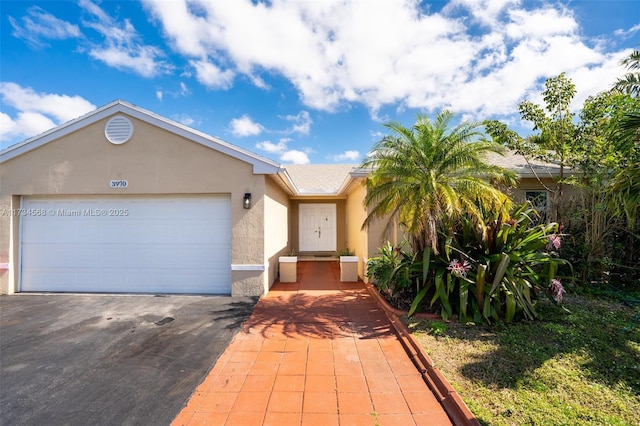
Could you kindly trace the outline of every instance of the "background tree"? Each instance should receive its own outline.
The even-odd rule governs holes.
[[[609,199],[609,205],[617,212],[625,215],[630,229],[634,229],[636,224],[640,208],[640,113],[631,113],[624,116],[620,121],[615,133],[615,137],[619,139],[622,146],[628,147],[629,156],[626,159],[626,166],[620,169],[614,178]]]
[[[576,126],[574,122],[574,114],[571,110],[571,103],[576,92],[575,85],[563,73],[556,77],[548,79],[545,83],[545,89],[542,93],[545,106],[528,101],[521,102],[518,108],[523,120],[533,123],[533,131],[537,133],[526,138],[521,137],[515,132],[508,129],[506,125],[497,121],[489,120],[484,123],[487,131],[495,141],[506,146],[524,156],[527,161],[534,159],[557,164],[560,168],[555,187],[551,188],[547,187],[551,194],[551,220],[561,222],[565,219],[565,214],[560,203],[563,199],[563,187],[567,168],[576,165],[576,157],[574,153],[574,146],[576,138]]]
[[[457,219],[467,214],[477,225],[482,223],[484,211],[499,212],[501,216],[508,217],[512,201],[493,185],[492,181],[514,185],[517,178],[514,173],[486,162],[485,155],[490,152],[503,153],[505,148],[496,143],[487,141],[480,130],[480,122],[463,122],[453,128],[449,127],[454,115],[450,111],[442,111],[433,122],[428,117],[419,115],[415,124],[409,129],[394,121],[385,125],[392,133],[375,144],[369,156],[362,166],[373,170],[366,181],[367,193],[364,202],[370,212],[362,227],[368,226],[375,219],[387,220],[387,231],[393,223],[399,223],[411,240],[414,253],[419,253],[428,247],[438,254],[438,232],[450,226]]]
[[[631,228],[635,225],[640,203],[640,107],[637,106],[630,111],[615,126],[613,137],[630,152],[627,164],[615,177],[610,198],[610,205],[624,213]],[[640,94],[640,51],[635,50],[620,63],[630,71],[623,78],[618,80],[614,86],[614,90],[627,94],[637,101]]]
[[[572,183],[581,190],[578,193],[581,199],[581,215],[584,225],[584,239],[587,255],[586,260],[595,274],[595,278],[602,278],[604,273],[609,271],[614,258],[619,256],[626,257],[622,249],[617,256],[614,243],[626,240],[627,233],[624,228],[630,229],[621,217],[631,206],[632,194],[616,188],[615,182],[629,173],[638,162],[638,155],[633,143],[625,133],[620,131],[628,120],[628,113],[640,110],[640,104],[636,98],[616,91],[609,91],[587,98],[579,115],[580,119],[574,152],[579,159],[577,167],[581,172],[572,178]],[[633,246],[632,241],[624,245],[629,248]]]
[[[599,280],[608,281],[615,270],[632,271],[638,269],[632,264],[639,245],[638,231],[634,227],[640,200],[640,137],[638,132],[640,112],[638,97],[638,72],[633,78],[629,75],[616,83],[615,89],[588,98],[576,118],[569,108],[575,89],[571,81],[563,74],[547,80],[543,94],[545,108],[530,102],[522,102],[519,107],[522,118],[532,122],[537,134],[524,138],[498,121],[485,121],[485,127],[494,140],[515,150],[526,157],[554,162],[560,165],[561,178],[552,194],[552,212],[557,212],[555,218],[565,225],[575,244],[565,245],[565,254],[581,272],[584,283]],[[579,191],[571,191],[578,196],[580,203],[570,203],[571,209],[562,209],[563,184],[570,184]],[[637,51],[623,62],[633,70],[639,69]],[[566,167],[571,167],[576,173],[565,176]],[[617,275],[633,276],[625,272]],[[620,220],[624,215],[626,222]]]

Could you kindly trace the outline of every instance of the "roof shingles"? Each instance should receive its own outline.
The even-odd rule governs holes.
[[[301,195],[328,195],[337,194],[348,177],[350,172],[357,166],[348,164],[308,164],[304,165],[286,165],[285,168],[291,179],[298,189]]]

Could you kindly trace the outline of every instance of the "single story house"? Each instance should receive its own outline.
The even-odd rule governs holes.
[[[354,165],[284,165],[128,103],[118,100],[37,136],[0,151],[0,293],[29,292],[97,292],[265,295],[278,276],[278,257],[294,252],[300,255],[333,255],[348,246],[359,257],[358,274],[364,278],[364,260],[374,256],[381,244],[382,223],[365,230],[360,229],[367,214],[362,205],[366,189],[361,183],[368,173]],[[512,155],[494,160],[520,173],[520,197],[547,197],[523,158]],[[555,173],[542,165],[538,174]]]

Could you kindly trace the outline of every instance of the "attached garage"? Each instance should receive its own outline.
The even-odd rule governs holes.
[[[166,293],[173,294],[220,294],[236,296],[263,296],[276,278],[278,255],[288,251],[287,224],[288,197],[285,174],[279,163],[119,100],[37,136],[0,151],[0,295],[22,292]],[[283,215],[265,214],[265,205],[278,209]]]
[[[231,241],[230,196],[155,196],[133,197],[83,196],[78,197],[25,197],[22,204],[25,212],[31,212],[22,217],[21,245],[22,259],[20,282],[20,291],[161,293],[231,294]]]

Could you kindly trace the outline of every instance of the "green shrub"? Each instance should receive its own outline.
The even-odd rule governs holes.
[[[410,287],[412,282],[411,275],[413,257],[400,249],[393,246],[390,242],[386,242],[380,249],[380,256],[369,259],[366,272],[367,277],[371,278],[376,286],[380,291],[387,292],[392,295],[405,290]]]
[[[440,252],[437,256],[428,248],[418,257],[414,256],[406,272],[420,289],[415,298],[409,313],[413,314],[428,294],[431,306],[438,302],[441,307],[440,315],[446,320],[456,316],[462,321],[485,322],[489,323],[497,321],[511,322],[517,319],[534,320],[537,316],[534,305],[538,293],[544,293],[557,304],[561,304],[564,289],[560,280],[556,275],[559,265],[569,263],[557,256],[557,251],[561,243],[558,224],[535,224],[536,211],[527,203],[516,208],[510,219],[503,221],[496,219],[487,221],[481,226],[474,225],[470,220],[459,221],[449,235],[442,234],[439,242]]]

